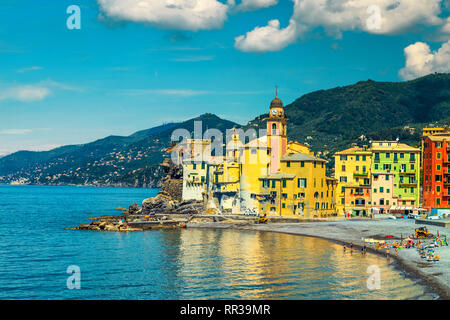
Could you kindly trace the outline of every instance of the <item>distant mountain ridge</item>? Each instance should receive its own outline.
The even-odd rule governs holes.
[[[288,118],[288,133],[289,139],[309,144],[314,151],[329,161],[329,170],[333,165],[333,152],[350,147],[353,143],[368,144],[370,140],[388,139],[393,140],[398,138],[403,142],[414,145],[419,143],[422,127],[430,125],[450,125],[450,74],[434,74],[407,82],[377,82],[372,80],[362,81],[352,85],[317,91],[306,94],[284,107]],[[241,125],[207,113],[196,118],[177,123],[170,123],[137,132],[127,137],[117,136],[110,136],[87,144],[66,146],[43,152],[22,151],[0,158],[0,183],[19,183],[65,185],[89,185],[139,187],[156,187],[163,173],[158,164],[167,156],[166,152],[173,129],[184,128],[190,132],[194,130],[194,121],[202,121],[203,129],[214,128],[224,131]],[[248,123],[244,128],[265,128],[264,118],[268,115],[263,114]],[[266,106],[261,106],[261,110],[268,109],[269,101]]]
[[[54,185],[81,185],[104,186],[142,187],[157,187],[163,173],[159,165],[165,157],[169,156],[166,151],[170,143],[172,132],[178,128],[194,132],[194,121],[201,121],[203,128],[216,128],[225,133],[226,129],[240,126],[232,121],[224,120],[212,114],[206,114],[183,122],[166,124],[146,130],[139,131],[129,136],[111,136],[86,144],[61,147],[48,151],[37,152],[31,151],[20,151],[4,157],[0,159],[0,183],[16,183]]]

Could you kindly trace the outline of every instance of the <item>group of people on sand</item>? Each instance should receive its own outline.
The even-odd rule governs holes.
[[[395,241],[390,243],[383,241],[377,241],[375,247],[377,251],[384,250],[387,258],[390,259],[391,250],[393,250],[396,258],[399,250],[406,249],[417,248],[422,258],[426,258],[428,262],[429,261],[439,261],[440,257],[434,254],[435,248],[439,247],[448,246],[447,237],[439,238],[441,237],[437,236],[431,239],[431,241],[427,241],[427,239],[415,239],[407,238],[400,241]],[[366,240],[365,239],[362,247],[360,252],[365,255],[367,252]],[[350,248],[350,253],[353,253],[353,243],[350,243],[349,250]],[[343,250],[346,252],[348,247],[344,244]]]

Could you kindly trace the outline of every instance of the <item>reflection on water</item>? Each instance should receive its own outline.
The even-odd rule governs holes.
[[[324,240],[285,234],[247,231],[224,230],[187,229],[180,232],[181,243],[179,255],[180,263],[178,275],[186,284],[179,293],[180,298],[237,299],[409,299],[430,298],[433,296],[425,294],[424,288],[411,279],[406,278],[383,258],[372,254],[363,255],[358,251],[344,253],[342,247]],[[381,290],[367,290],[367,267],[375,264],[381,269]]]
[[[247,231],[194,229],[120,233],[64,230],[88,219],[90,211],[98,215],[115,213],[113,209],[156,194],[158,190],[96,188],[23,186],[0,186],[0,299],[226,299],[389,299],[424,298],[424,288],[411,280],[405,278],[382,258],[372,255],[361,256],[360,252],[344,254],[342,247],[323,240],[276,233],[264,233]],[[370,291],[366,289],[367,267],[374,264],[381,268],[382,285],[380,290]],[[67,268],[72,264],[81,268],[81,290],[67,290]]]

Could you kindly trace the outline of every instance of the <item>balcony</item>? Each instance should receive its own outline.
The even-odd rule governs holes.
[[[399,174],[402,175],[416,175],[417,172],[413,171],[400,171]]]
[[[355,172],[352,174],[356,177],[363,177],[368,175],[368,172]]]
[[[400,182],[399,185],[401,187],[417,187],[418,183],[419,182]]]

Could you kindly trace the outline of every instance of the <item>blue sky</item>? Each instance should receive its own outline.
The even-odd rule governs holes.
[[[416,0],[415,4],[409,0],[361,0],[362,7],[345,7],[347,0],[334,0],[345,9],[314,7],[312,0],[247,0],[241,1],[209,0],[145,0],[148,10],[133,10],[138,0],[21,0],[1,0],[0,6],[0,156],[18,150],[46,150],[59,145],[85,143],[111,134],[125,135],[166,122],[185,120],[208,111],[242,124],[265,112],[274,94],[274,86],[278,84],[280,97],[286,105],[307,92],[351,84],[361,80],[400,81],[435,72],[450,72],[450,37],[449,0]],[[368,3],[380,4],[383,23],[380,28],[368,29],[366,24]],[[66,8],[77,4],[81,10],[81,30],[68,30]],[[193,20],[190,8],[207,4],[214,8]],[[177,16],[163,10],[156,4],[178,7]],[[277,19],[280,24],[268,22]]]

